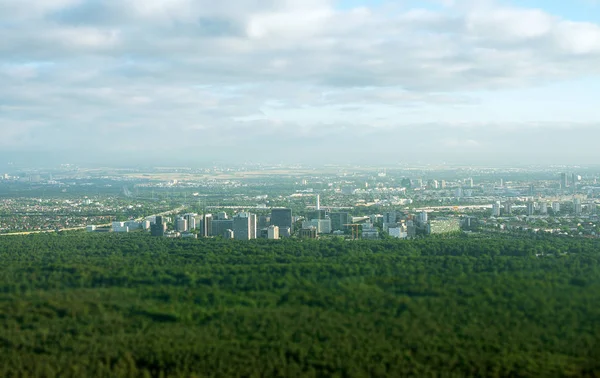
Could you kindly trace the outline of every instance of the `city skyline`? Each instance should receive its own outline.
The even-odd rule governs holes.
[[[188,165],[213,161],[306,162],[375,162],[513,164],[593,164],[600,158],[593,141],[600,136],[600,120],[595,108],[600,89],[600,6],[597,1],[450,1],[395,2],[358,0],[334,1],[226,1],[219,3],[185,0],[166,2],[68,0],[19,2],[0,0],[0,29],[4,35],[0,47],[0,161],[22,161]]]

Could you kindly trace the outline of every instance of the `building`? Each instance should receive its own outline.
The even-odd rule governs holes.
[[[308,221],[304,221],[302,225],[304,229],[305,228],[315,227],[317,230],[318,234],[328,234],[332,232],[331,219],[327,218],[328,219],[313,219]]]
[[[397,217],[398,219],[397,213],[394,211],[390,211],[392,212],[384,212],[383,217],[383,221],[384,225],[387,224],[395,224],[397,221]]]
[[[473,188],[474,184],[474,182],[472,178],[470,178],[466,180],[466,186],[469,188]]]
[[[129,232],[129,228],[125,225],[125,222],[112,222],[112,231],[115,232],[125,232],[125,233]]]
[[[412,220],[408,220],[406,224],[407,230],[408,238],[414,238],[416,235],[416,226],[415,226],[413,221]]]
[[[188,227],[188,222],[186,218],[184,217],[177,217],[176,219],[175,226],[175,230],[179,232],[186,232],[189,230]]]
[[[258,218],[256,214],[254,214],[250,213],[250,223],[251,221],[250,229],[250,233],[251,239],[256,239],[257,237],[257,228]]]
[[[92,232],[96,231],[96,228],[98,228],[94,225],[87,225],[86,228],[86,232]]]
[[[343,225],[352,223],[351,222],[351,217],[349,213],[347,212],[333,212],[335,213],[330,213],[329,217],[331,221],[331,227],[333,231],[343,230],[341,231],[343,231],[347,229],[347,227]]]
[[[272,225],[268,227],[268,231],[267,238],[270,239],[279,239],[279,227],[274,225]]]
[[[316,227],[309,227],[307,228],[302,228],[299,232],[299,236],[300,238],[309,239],[316,239],[318,235]]]
[[[167,227],[166,223],[163,223],[163,217],[161,216],[156,216],[154,220],[154,223],[152,223],[150,228],[152,236],[163,237],[165,234]]]
[[[426,224],[428,221],[428,215],[426,211],[422,211],[418,216],[418,220],[417,218],[419,224],[422,225]]]
[[[211,226],[210,235],[219,237],[220,236],[225,237],[225,235],[226,231],[230,229],[233,230],[234,226],[233,225],[233,221],[232,219],[228,219],[224,220],[217,219],[211,221]]]
[[[457,232],[461,230],[460,224],[460,220],[456,218],[449,218],[447,219],[438,219],[430,221],[427,228],[428,234],[441,234]]]
[[[539,204],[540,214],[545,215],[548,213],[548,206],[547,202],[543,201]]]
[[[512,215],[512,203],[510,202],[505,202],[504,205],[504,215],[507,216]]]
[[[324,219],[328,217],[328,213],[326,209],[321,209],[317,210],[308,212],[306,217],[308,220],[317,219]]]
[[[269,216],[262,215],[258,217],[258,223],[257,227],[260,229],[266,228],[270,226],[271,224],[271,217]]]
[[[559,213],[561,210],[561,203],[556,201],[552,203],[552,209],[554,213]]]
[[[218,220],[227,220],[228,218],[228,216],[226,212],[218,212],[216,218]]]
[[[233,219],[233,228],[234,238],[238,240],[250,240],[256,238],[256,216],[257,215],[243,212],[236,215]]]
[[[275,208],[271,210],[270,224],[278,227],[279,228],[290,228],[290,230],[293,230],[293,223],[292,210],[288,208]]]
[[[567,173],[561,173],[560,180],[560,185],[562,189],[564,189],[568,187],[568,180]]]
[[[473,231],[478,230],[479,226],[480,228],[480,223],[478,218],[468,216],[463,219],[462,226],[462,228],[468,231]]]
[[[292,233],[291,234],[291,229],[287,227],[283,227],[285,228],[279,228],[279,233],[281,238],[287,238],[291,237]]]
[[[189,213],[187,214],[185,214],[184,217],[187,222],[187,230],[195,230],[197,227],[197,222],[196,220],[197,214]]]
[[[532,201],[528,202],[527,203],[527,215],[529,216],[533,216],[531,215],[535,214],[535,202],[530,202]]]
[[[230,229],[229,229],[225,231],[224,236],[225,239],[234,239],[234,231]]]
[[[374,226],[372,223],[364,223],[363,225],[362,223],[362,228],[361,237],[364,239],[379,239],[379,232]]]
[[[395,238],[404,239],[408,238],[408,234],[405,227],[397,227],[393,228],[389,228],[388,233],[389,231],[389,235]]]
[[[576,198],[573,202],[573,206],[575,215],[581,215],[582,213],[582,204],[581,199]]]
[[[492,216],[497,217],[501,216],[500,215],[501,209],[501,205],[500,201],[498,201],[492,205]]]
[[[199,235],[202,237],[208,237],[213,236],[212,233],[212,226],[213,218],[212,214],[204,214],[203,218],[200,224],[200,231]]]

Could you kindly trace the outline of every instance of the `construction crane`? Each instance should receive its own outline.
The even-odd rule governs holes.
[[[352,223],[354,224],[344,224],[344,226],[353,228],[352,229],[352,239],[354,240],[359,239],[359,228],[360,224]]]

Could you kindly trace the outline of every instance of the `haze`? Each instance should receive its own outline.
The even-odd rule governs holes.
[[[569,164],[594,163],[600,156],[594,142],[600,137],[598,102],[600,95],[600,7],[597,1],[385,1],[271,0],[175,1],[121,0],[0,0],[0,161],[107,163],[192,164],[203,161],[328,162],[415,162]]]

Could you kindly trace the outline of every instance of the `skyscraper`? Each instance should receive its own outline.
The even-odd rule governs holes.
[[[498,201],[492,205],[492,216],[497,217],[501,216],[500,215],[501,209],[501,205],[500,201]]]
[[[166,225],[163,221],[163,217],[161,216],[156,216],[155,221],[151,226],[151,235],[160,237],[164,236],[166,229]]]
[[[576,215],[581,215],[582,213],[582,204],[581,199],[576,198],[573,202],[574,207],[574,211]]]
[[[561,189],[564,189],[568,187],[568,181],[567,174],[565,173],[561,173],[560,180]]]
[[[534,215],[535,209],[535,203],[533,202],[528,202],[527,205],[527,215],[530,216]]]
[[[256,214],[244,213],[244,212],[236,215],[233,219],[233,226],[234,238],[238,240],[248,240],[256,238]]]
[[[212,220],[211,223],[211,228],[210,235],[213,236],[220,237],[218,236],[225,237],[225,235],[226,231],[230,229],[233,230],[233,220],[229,219],[224,219],[226,220]]]
[[[188,230],[192,230],[196,229],[197,225],[196,224],[196,218],[197,214],[187,213],[189,214],[185,214],[184,217],[187,221]]]
[[[188,222],[186,218],[184,217],[177,217],[175,224],[176,227],[175,227],[177,231],[181,232],[185,232],[188,231]]]
[[[504,214],[505,216],[513,214],[512,213],[512,203],[510,202],[505,202],[504,205]]]
[[[292,210],[288,208],[276,208],[271,210],[271,217],[270,221],[271,225],[278,226],[276,227],[282,228],[289,227],[292,231],[293,223],[292,214]]]
[[[344,230],[346,229],[345,224],[350,224],[351,222],[351,218],[349,213],[347,212],[336,212],[334,213],[330,213],[330,217],[332,226],[332,230],[336,231],[340,230]]]
[[[201,225],[200,236],[204,237],[208,237],[213,236],[212,233],[212,224],[213,218],[212,214],[205,214],[203,217]]]

